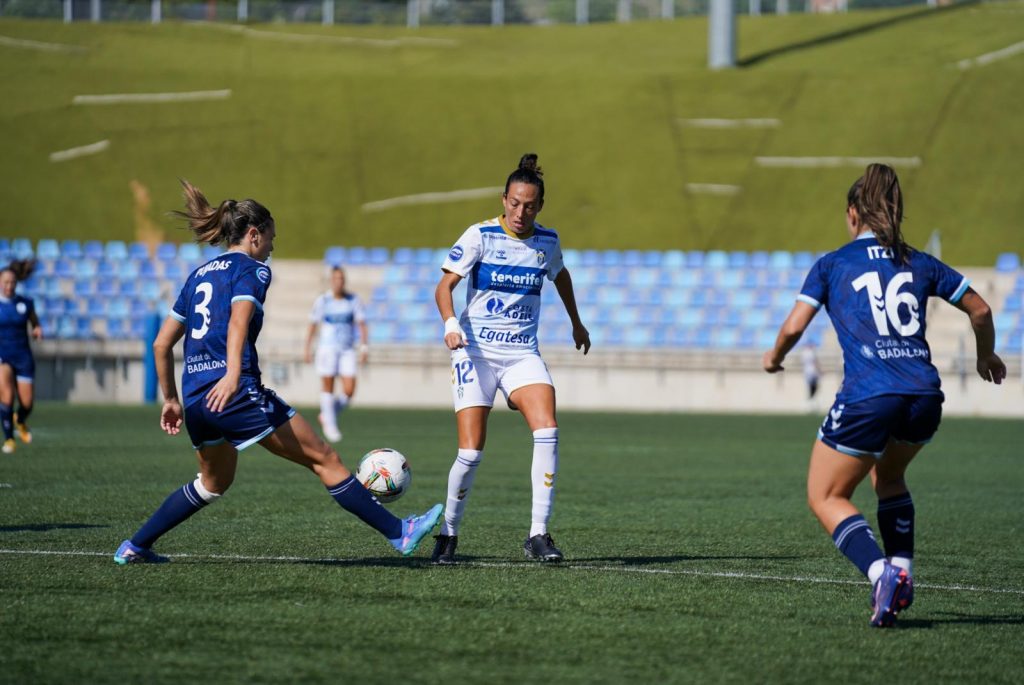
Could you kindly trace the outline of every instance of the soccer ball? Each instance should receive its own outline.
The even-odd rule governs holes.
[[[357,468],[356,477],[378,500],[384,503],[388,503],[398,500],[411,486],[412,476],[410,466],[405,456],[396,450],[388,448],[379,448],[371,451],[362,457]]]

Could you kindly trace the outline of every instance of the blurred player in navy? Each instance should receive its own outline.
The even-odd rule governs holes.
[[[0,271],[0,421],[3,427],[4,437],[2,453],[14,453],[16,446],[13,433],[15,428],[22,442],[31,443],[32,435],[26,422],[33,408],[35,363],[29,341],[28,328],[35,340],[42,339],[42,330],[32,299],[16,293],[17,282],[29,278],[35,265],[33,260],[14,261]],[[19,405],[16,414],[12,413],[16,394]]]
[[[844,379],[834,403],[822,425],[811,454],[808,478],[808,504],[841,552],[869,578],[872,588],[870,625],[881,627],[894,625],[897,614],[913,602],[914,506],[903,474],[911,460],[934,435],[940,422],[943,394],[925,335],[925,314],[928,296],[939,296],[968,314],[976,338],[978,374],[986,381],[998,384],[1005,378],[1006,367],[994,351],[995,333],[989,306],[969,285],[969,280],[934,257],[911,248],[904,242],[900,228],[903,212],[902,190],[893,168],[873,163],[848,192],[846,218],[851,242],[821,258],[810,270],[796,303],[780,331],[773,350],[764,353],[763,368],[770,373],[781,371],[785,355],[794,347],[819,309],[825,307],[837,332],[844,359]],[[885,552],[880,549],[868,523],[849,499],[857,486],[870,473],[878,501],[877,517]]]
[[[164,398],[160,427],[170,435],[178,434],[183,421],[197,454],[200,472],[197,478],[173,492],[150,518],[132,537],[121,544],[113,558],[118,564],[163,562],[168,560],[150,550],[158,538],[222,495],[233,483],[239,451],[257,443],[273,453],[308,468],[317,475],[334,499],[344,508],[384,535],[401,554],[409,556],[442,516],[440,503],[424,514],[399,520],[383,507],[344,466],[336,453],[314,433],[309,424],[262,382],[255,343],[263,323],[263,308],[272,273],[265,263],[273,249],[276,227],[270,212],[255,200],[226,200],[214,209],[199,190],[183,181],[187,211],[177,213],[187,220],[199,243],[225,244],[228,250],[195,270],[189,277],[154,343],[157,371]],[[185,335],[181,400],[174,379],[173,346]]]
[[[312,309],[306,343],[305,358],[307,363],[313,361],[313,342],[319,328],[320,333],[315,358],[316,370],[321,379],[320,410],[319,420],[325,437],[331,442],[339,442],[343,437],[338,425],[338,416],[348,405],[355,391],[358,364],[365,364],[367,360],[369,336],[364,307],[359,297],[345,290],[346,281],[345,270],[338,265],[331,270],[331,288],[316,298]],[[341,379],[340,394],[334,395],[335,376]],[[357,361],[356,344],[359,340]]]

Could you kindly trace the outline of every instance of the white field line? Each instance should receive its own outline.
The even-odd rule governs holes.
[[[1015,55],[1024,52],[1024,40],[1007,47],[975,57],[961,60],[956,63],[960,69],[965,70],[977,66],[983,66]]]
[[[176,92],[103,94],[75,95],[72,101],[73,105],[141,104],[224,100],[230,98],[232,94],[231,89]]]
[[[292,33],[261,30],[234,24],[224,24],[213,22],[193,22],[197,25],[221,29],[257,38],[293,43],[313,43],[343,45],[353,45],[380,48],[393,48],[405,45],[421,45],[431,47],[453,47],[458,45],[458,41],[448,39],[417,37],[407,37],[392,39],[380,39],[359,37],[316,34]]]
[[[0,36],[0,45],[11,47],[53,52],[86,52],[88,48],[81,46],[43,42],[25,39],[19,39],[6,36]]]
[[[781,126],[781,120],[773,118],[683,118],[678,120],[680,124],[695,128],[723,129],[744,128],[777,128]]]
[[[361,206],[362,211],[366,213],[381,211],[401,206],[447,203],[489,197],[497,198],[503,191],[504,187],[489,187],[483,188],[468,189],[444,192],[434,192],[402,196],[366,203]]]
[[[50,153],[49,158],[50,162],[61,162],[66,161],[80,157],[97,154],[108,149],[110,145],[109,140],[102,140],[95,143]]]
[[[686,183],[687,190],[693,193],[729,196],[737,194],[741,191],[741,187],[736,185],[704,183]]]
[[[631,574],[703,577],[742,580],[839,585],[867,585],[867,581],[835,579],[806,576],[792,576],[721,571],[645,568],[635,567],[579,564],[564,562],[556,567],[563,570]],[[268,556],[168,553],[172,559],[186,559],[232,561],[247,563],[287,562],[331,564],[357,564],[365,560],[358,558],[308,557],[294,556]],[[947,585],[924,583],[915,583],[915,588],[942,591],[1024,595],[1024,589],[990,587],[955,584]],[[0,554],[34,556],[60,556],[113,557],[113,551],[103,552],[81,551],[0,549]],[[553,567],[532,562],[460,562],[457,566],[479,568],[540,569]]]
[[[919,167],[922,163],[922,158],[916,156],[912,157],[860,157],[832,156],[785,157],[756,156],[755,160],[756,166],[771,168],[830,168],[851,166],[856,167],[862,167],[872,163],[879,163],[901,167]]]

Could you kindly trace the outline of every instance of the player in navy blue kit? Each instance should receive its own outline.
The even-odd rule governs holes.
[[[265,263],[273,249],[276,232],[275,222],[268,210],[255,200],[225,200],[216,208],[211,207],[203,194],[189,183],[183,181],[187,211],[177,213],[187,220],[198,242],[226,245],[227,251],[195,270],[189,277],[154,343],[157,371],[164,398],[160,427],[171,436],[179,433],[183,421],[199,459],[199,477],[173,492],[156,512],[130,539],[123,542],[113,557],[118,564],[164,562],[168,560],[150,549],[158,538],[222,495],[233,482],[239,451],[257,443],[277,455],[308,468],[317,475],[335,500],[344,508],[384,535],[401,554],[409,556],[440,519],[443,508],[439,503],[423,515],[400,520],[384,508],[343,465],[336,453],[314,433],[309,424],[262,382],[255,343],[263,322],[263,307],[272,273]],[[173,346],[185,336],[182,383],[183,397],[180,401],[174,379]]]
[[[42,330],[32,299],[16,293],[17,282],[29,278],[35,265],[33,260],[14,261],[0,271],[0,422],[3,428],[4,440],[1,448],[3,453],[13,453],[17,447],[14,438],[15,428],[22,442],[30,443],[33,438],[26,421],[33,408],[35,363],[29,341],[29,328],[33,339],[42,339]],[[19,404],[16,414],[13,409],[15,394]]]
[[[847,201],[847,225],[852,241],[815,262],[772,350],[765,353],[762,366],[769,374],[783,370],[782,363],[822,306],[828,311],[843,351],[844,379],[834,403],[822,425],[811,454],[808,478],[808,504],[841,552],[867,576],[873,585],[871,626],[886,627],[894,624],[898,613],[913,602],[914,507],[904,476],[908,464],[937,431],[944,397],[924,332],[927,297],[939,296],[968,314],[976,338],[978,374],[986,381],[998,384],[1006,377],[1006,367],[994,350],[995,333],[990,308],[969,285],[969,280],[935,258],[905,244],[900,229],[903,212],[902,192],[893,168],[873,163],[850,189]],[[878,501],[877,517],[885,552],[881,550],[867,522],[850,500],[856,486],[870,473]]]

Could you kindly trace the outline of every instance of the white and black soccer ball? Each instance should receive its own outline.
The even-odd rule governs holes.
[[[408,461],[404,455],[396,450],[388,448],[381,448],[370,451],[360,459],[356,473],[356,477],[380,502],[387,503],[396,501],[410,488],[412,480],[412,474]]]

